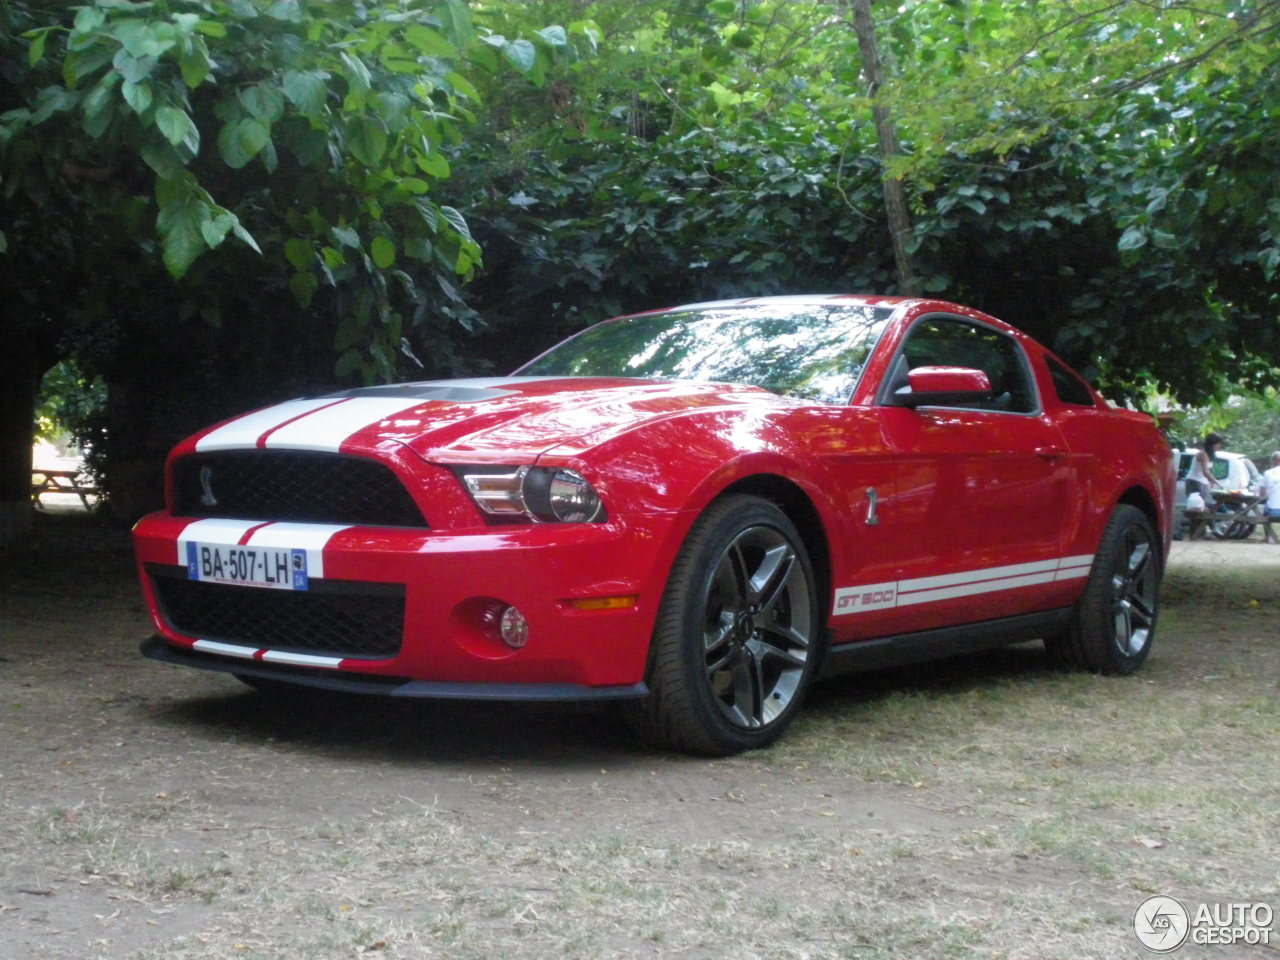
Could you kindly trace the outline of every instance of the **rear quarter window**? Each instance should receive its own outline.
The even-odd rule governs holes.
[[[1077,375],[1056,359],[1046,354],[1045,359],[1048,365],[1056,395],[1060,402],[1069,405],[1091,407],[1095,406],[1094,396],[1090,389]]]

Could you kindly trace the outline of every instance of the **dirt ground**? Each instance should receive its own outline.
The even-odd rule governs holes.
[[[1140,900],[1157,892],[1197,901],[1267,901],[1280,911],[1276,750],[1280,727],[1280,549],[1255,542],[1174,544],[1158,646],[1143,674],[1127,679],[1062,676],[1046,670],[1039,644],[820,687],[794,730],[774,749],[718,762],[656,753],[636,745],[606,715],[582,708],[381,702],[322,695],[280,702],[220,675],[152,663],[136,653],[149,628],[134,580],[127,532],[72,515],[41,518],[34,537],[0,555],[0,960],[143,960],[147,958],[530,957],[1144,957],[1130,924]],[[1176,957],[1280,957],[1280,934],[1273,946],[1185,946]]]

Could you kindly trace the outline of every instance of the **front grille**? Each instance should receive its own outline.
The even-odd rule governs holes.
[[[187,580],[184,568],[147,565],[162,614],[173,629],[185,635],[261,648],[366,659],[392,658],[400,652],[403,637],[405,600],[403,585],[312,580],[306,592],[257,588]]]
[[[365,458],[311,452],[263,450],[197,453],[182,458],[174,464],[174,514],[182,517],[228,517],[236,519],[386,526],[427,527],[426,520],[395,473],[383,463]]]

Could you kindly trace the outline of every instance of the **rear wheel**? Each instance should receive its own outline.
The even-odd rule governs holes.
[[[717,502],[696,522],[673,567],[656,626],[648,674],[650,697],[631,708],[630,720],[647,740],[670,748],[711,755],[727,755],[772,743],[792,720],[819,665],[821,620],[812,567],[797,529],[775,505],[758,497],[735,495]]]
[[[1115,675],[1131,674],[1141,666],[1149,654],[1158,616],[1158,590],[1162,572],[1160,549],[1154,530],[1143,511],[1124,503],[1116,508],[1105,530],[1084,591],[1066,631],[1045,640],[1046,649],[1054,662],[1068,668]]]

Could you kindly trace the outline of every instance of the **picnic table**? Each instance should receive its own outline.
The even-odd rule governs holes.
[[[1246,539],[1257,525],[1267,522],[1264,512],[1259,507],[1265,500],[1264,494],[1247,491],[1229,491],[1214,489],[1211,493],[1213,504],[1212,509],[1204,511],[1187,511],[1186,516],[1191,521],[1190,540],[1206,538],[1211,531],[1216,539]]]
[[[40,496],[46,493],[60,493],[77,495],[86,509],[91,508],[87,496],[99,494],[97,488],[85,477],[83,463],[72,459],[53,466],[32,466],[31,497],[37,508],[41,507]]]

